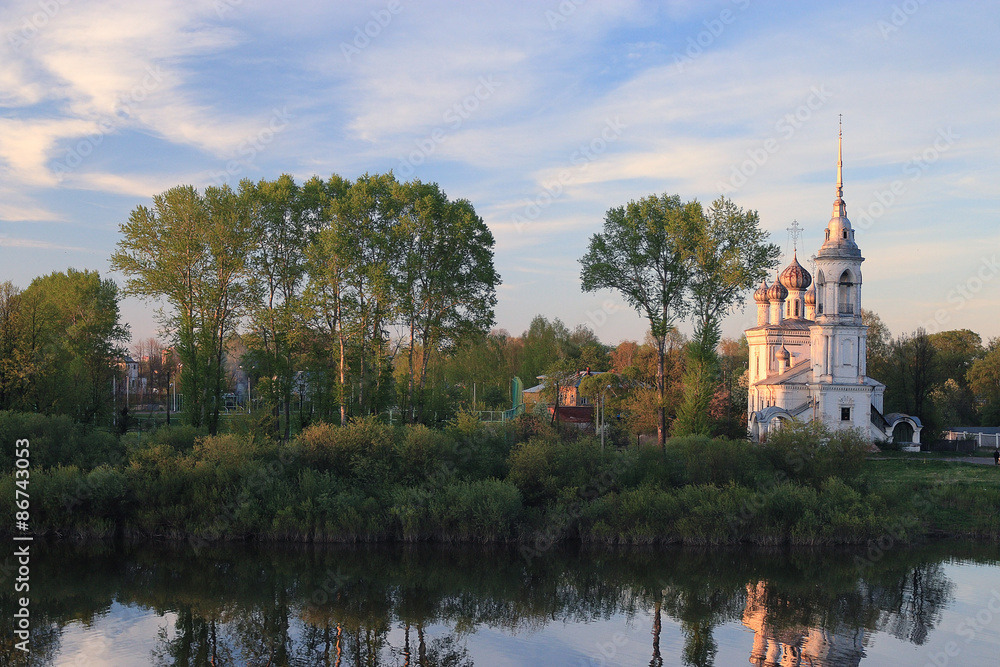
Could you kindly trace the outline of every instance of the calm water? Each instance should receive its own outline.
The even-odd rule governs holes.
[[[34,631],[30,664],[21,660],[9,631],[13,605],[8,580],[0,597],[4,620],[0,664],[105,666],[176,665],[433,665],[437,666],[742,665],[1000,665],[1000,564],[996,547],[942,544],[890,553],[874,562],[858,559],[852,551],[654,550],[558,550],[526,561],[516,550],[451,547],[208,547],[196,551],[189,545],[80,546],[60,543],[36,544],[31,576],[31,612]]]

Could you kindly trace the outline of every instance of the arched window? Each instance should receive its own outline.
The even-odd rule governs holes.
[[[849,270],[845,270],[840,277],[838,288],[838,311],[842,314],[854,314],[853,294],[854,280]]]
[[[816,294],[816,314],[824,314],[825,286],[825,277],[822,270],[817,270],[815,290]]]

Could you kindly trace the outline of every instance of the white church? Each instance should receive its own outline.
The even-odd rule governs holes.
[[[917,418],[897,413],[883,414],[884,385],[866,375],[866,328],[861,319],[862,257],[843,201],[842,136],[839,140],[836,197],[823,244],[815,257],[815,279],[798,261],[795,253],[790,264],[768,285],[766,279],[754,294],[757,310],[757,326],[745,331],[749,346],[748,429],[753,440],[765,440],[768,432],[789,420],[820,420],[832,428],[856,427],[869,435],[873,441],[892,441],[918,448],[922,425]]]

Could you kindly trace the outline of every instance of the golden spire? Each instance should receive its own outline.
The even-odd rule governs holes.
[[[839,114],[840,123],[840,127],[838,139],[838,161],[837,184],[837,197],[841,198],[843,194],[842,158],[842,114]]]
[[[843,165],[842,154],[842,114],[839,114],[840,118],[840,130],[838,136],[838,162],[837,175],[836,198],[834,202],[832,218],[847,218],[846,207],[842,197],[843,193],[843,180],[842,169]]]

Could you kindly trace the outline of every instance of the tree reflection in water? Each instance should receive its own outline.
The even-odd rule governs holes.
[[[434,546],[302,547],[221,546],[202,550],[197,558],[183,545],[84,548],[55,542],[39,550],[32,577],[33,664],[53,664],[64,626],[73,621],[91,623],[118,602],[172,615],[172,625],[161,628],[151,660],[154,665],[189,667],[208,665],[373,667],[385,665],[466,667],[475,664],[465,640],[480,628],[498,629],[512,635],[558,622],[575,623],[624,617],[630,624],[650,617],[652,639],[650,667],[663,666],[660,644],[663,614],[680,624],[683,639],[682,662],[687,665],[712,666],[718,649],[713,632],[722,624],[742,624],[756,633],[746,657],[754,665],[859,665],[868,635],[882,631],[918,646],[926,641],[954,592],[941,563],[954,557],[993,562],[987,548],[951,545],[901,551],[859,571],[850,553],[663,550],[606,551],[566,549],[526,562],[513,550]],[[13,635],[1,635],[0,665],[16,664]],[[11,618],[15,602],[7,592],[0,594],[0,612]]]

